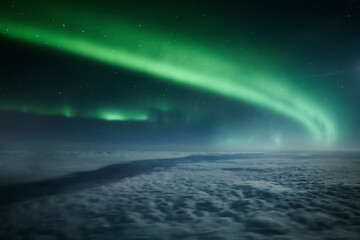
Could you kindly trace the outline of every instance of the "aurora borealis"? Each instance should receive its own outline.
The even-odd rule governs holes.
[[[173,16],[171,4],[155,4],[144,9],[159,9],[164,15],[159,16],[155,13],[143,14],[140,10],[129,13],[124,9],[126,3],[114,4],[119,13],[95,1],[85,8],[82,3],[70,4],[66,2],[40,3],[41,8],[25,1],[6,1],[0,13],[0,23],[1,39],[15,49],[17,45],[51,54],[50,58],[66,59],[87,62],[91,65],[117,69],[127,80],[113,78],[105,80],[98,73],[86,80],[87,73],[82,74],[80,79],[67,79],[77,83],[67,88],[67,92],[54,91],[55,98],[48,93],[37,94],[30,89],[17,89],[9,84],[11,90],[1,96],[0,110],[4,112],[60,117],[64,121],[97,119],[104,122],[99,124],[145,124],[148,129],[156,129],[165,135],[177,138],[177,132],[192,131],[197,128],[200,132],[205,128],[205,138],[218,138],[217,142],[239,138],[237,145],[252,139],[248,145],[256,145],[257,138],[263,146],[270,143],[258,139],[261,134],[252,135],[262,129],[275,146],[291,141],[304,146],[337,146],[357,138],[349,136],[356,127],[351,125],[357,117],[355,100],[343,93],[344,77],[349,87],[358,76],[356,70],[346,75],[342,66],[350,63],[326,63],[326,55],[321,52],[313,54],[314,62],[318,62],[318,69],[311,68],[312,60],[307,60],[306,67],[296,65],[296,59],[307,59],[307,56],[297,56],[298,46],[287,52],[286,47],[279,52],[280,47],[296,39],[300,33],[288,26],[298,26],[296,18],[291,24],[273,18],[271,39],[249,40],[245,33],[251,36],[267,28],[261,24],[250,34],[243,22],[249,15],[236,19],[236,12],[229,12],[228,21],[238,20],[237,25],[231,26],[221,20],[232,4],[241,9],[241,3],[226,3],[223,12],[204,10],[200,21],[196,16],[197,10],[193,10],[193,15],[180,17],[199,24],[185,28],[176,22],[178,15]],[[70,78],[71,62],[68,70],[51,74],[61,89],[62,78]],[[84,82],[93,81],[92,86],[81,90],[74,86],[85,78]],[[48,81],[43,79],[35,85],[37,90],[49,92],[44,86]],[[110,90],[93,94],[104,81],[112,82],[106,84]],[[248,120],[245,115],[267,122],[280,122],[268,125]],[[17,78],[29,85],[36,80],[27,78],[26,74]],[[215,112],[228,106],[230,110],[221,117]],[[304,42],[299,44],[304,52],[312,52]],[[117,93],[111,88],[111,83],[124,88]],[[141,93],[127,90],[129,85],[138,89],[142,85]],[[344,21],[352,27],[352,20],[344,13]],[[323,45],[324,34],[314,40]],[[164,25],[159,24],[171,16],[175,18]],[[272,19],[273,15],[269,13],[259,19]],[[213,21],[218,21],[218,27],[210,27]],[[312,25],[297,27],[304,31]],[[10,83],[12,78],[5,74],[4,78]],[[278,36],[285,29],[290,29],[288,33]],[[227,126],[228,121],[240,123]],[[192,6],[180,6],[188,11]],[[209,20],[208,28],[201,28],[202,24],[206,25]],[[210,11],[210,19],[207,19],[206,11]],[[192,99],[194,95],[199,95],[200,99]],[[173,89],[173,96],[166,89]],[[192,96],[183,98],[183,93]],[[199,102],[206,102],[206,108]],[[340,69],[331,69],[335,65]],[[207,99],[208,93],[213,99]],[[200,7],[206,3],[199,2]],[[20,49],[16,54],[22,55]],[[161,90],[164,85],[165,93]]]
[[[360,0],[250,0],[0,0],[0,239],[135,240],[216,240],[304,240],[360,240]]]

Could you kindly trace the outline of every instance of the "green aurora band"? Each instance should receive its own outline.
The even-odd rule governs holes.
[[[232,61],[230,56],[223,54],[217,54],[210,50],[181,39],[173,39],[155,32],[143,30],[115,19],[96,18],[92,15],[92,19],[98,19],[92,24],[85,24],[90,15],[78,14],[72,18],[66,19],[62,18],[66,24],[55,22],[44,24],[42,19],[23,20],[7,18],[0,18],[0,30],[4,36],[59,50],[152,76],[158,79],[216,94],[228,98],[244,102],[276,112],[301,124],[308,130],[315,142],[325,144],[332,144],[337,138],[337,128],[334,119],[312,100],[309,95],[305,95],[285,81],[261,74],[257,71],[251,72],[247,69],[256,69],[256,66],[251,66],[246,62]],[[35,105],[25,111],[40,114],[59,115],[67,117],[81,117],[123,121],[148,121],[149,117],[146,112],[133,112],[118,110],[102,110],[92,113],[79,113],[72,109],[65,107],[58,111],[53,112]],[[3,109],[9,109],[21,111],[24,105],[20,106],[0,106]],[[281,87],[286,85],[286,91]]]

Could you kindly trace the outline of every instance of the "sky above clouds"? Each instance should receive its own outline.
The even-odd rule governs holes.
[[[83,144],[126,146],[145,148],[157,145],[167,149],[198,148],[236,149],[359,148],[359,76],[359,3],[355,1],[318,1],[312,4],[299,1],[278,1],[274,3],[263,1],[242,2],[238,1],[130,1],[76,1],[2,1],[0,13],[0,45],[2,70],[0,74],[0,145],[70,144],[79,146]]]

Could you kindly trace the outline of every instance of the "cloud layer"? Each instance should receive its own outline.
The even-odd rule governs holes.
[[[360,235],[360,174],[360,161],[350,156],[345,157],[312,155],[280,155],[245,154],[231,155],[195,156],[157,161],[148,160],[139,163],[135,168],[144,168],[148,170],[111,181],[100,178],[99,182],[90,186],[38,197],[10,204],[3,205],[0,214],[0,237],[8,239],[358,239]]]

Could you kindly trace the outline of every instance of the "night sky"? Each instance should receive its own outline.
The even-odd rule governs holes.
[[[72,147],[109,146],[117,148],[197,150],[296,149],[359,149],[360,143],[360,29],[360,1],[162,1],[12,1],[2,0],[0,4],[0,51],[1,57],[0,86],[0,147],[41,146]]]

